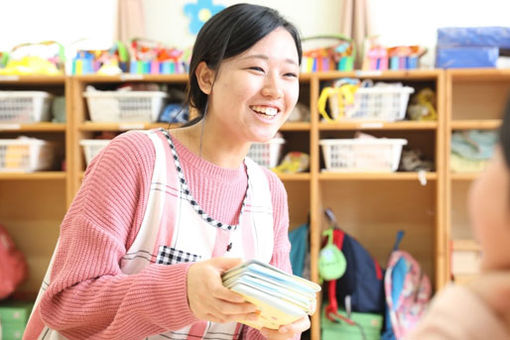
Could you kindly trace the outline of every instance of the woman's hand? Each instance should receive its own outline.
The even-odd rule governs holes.
[[[301,318],[290,324],[286,325],[282,325],[278,330],[265,328],[261,328],[261,334],[265,336],[268,340],[278,340],[291,339],[295,337],[299,334],[309,329],[310,325],[310,321],[307,315],[306,317]]]
[[[241,263],[242,259],[226,258],[218,257],[212,259],[195,263],[189,267],[187,278],[187,296],[189,305],[192,312],[198,319],[220,323],[224,323],[241,320],[256,320],[258,316],[256,306],[250,303],[246,302],[242,296],[230,290],[223,286],[221,278],[221,274],[227,270]]]

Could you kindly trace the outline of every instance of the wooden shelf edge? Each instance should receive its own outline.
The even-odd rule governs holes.
[[[54,123],[50,122],[30,123],[23,123],[19,124],[15,123],[0,123],[0,132],[62,132],[66,131],[66,123]]]
[[[319,175],[319,180],[323,181],[336,180],[385,180],[408,181],[419,181],[419,176],[417,172],[396,172],[388,173],[376,172],[372,173],[366,172],[362,173],[348,172],[343,173],[341,172],[321,172]],[[425,178],[427,181],[432,180],[430,181],[437,180],[437,173],[433,172],[434,173],[426,173]]]
[[[152,129],[159,128],[170,129],[178,127],[183,124],[177,124],[159,123],[137,122],[133,122],[119,123],[115,122],[109,123],[105,122],[105,123],[87,121],[82,123],[78,125],[78,130],[83,131],[125,131],[137,129]]]
[[[393,70],[381,71],[375,70],[373,71],[357,70],[345,72],[339,71],[328,71],[312,73],[322,80],[329,80],[346,77],[353,78],[389,79],[435,79],[440,76],[442,69],[416,69],[414,70]]]
[[[280,131],[309,131],[311,128],[311,123],[309,122],[286,122],[281,126]]]
[[[452,240],[452,248],[453,250],[464,251],[480,251],[481,249],[479,243],[473,240],[461,239],[463,240],[460,239],[456,240]]]
[[[78,81],[91,83],[96,82],[115,82],[138,81],[143,81],[166,82],[180,82],[185,83],[188,79],[188,74],[160,74],[156,75],[144,74],[136,74],[122,73],[124,74],[108,76],[110,75],[99,75],[95,74],[87,75],[76,75],[72,77]]]
[[[486,119],[484,120],[452,120],[451,125],[451,130],[470,130],[474,129],[483,130],[493,130],[498,129],[502,122],[502,119]]]
[[[5,83],[29,84],[39,83],[44,84],[64,84],[65,80],[66,80],[67,76],[63,75],[0,75],[0,84]]]
[[[460,181],[471,181],[476,179],[482,173],[478,172],[467,172],[465,173],[451,173],[450,176],[451,180]]]
[[[62,180],[66,179],[66,173],[62,171],[42,171],[38,172],[33,172],[29,173],[19,172],[0,172],[0,180]]]
[[[393,122],[367,121],[362,121],[358,122],[341,122],[335,123],[319,122],[319,130],[325,131],[332,130],[434,130],[438,128],[438,121],[430,122],[405,121]]]
[[[449,76],[452,77],[452,80],[471,80],[475,81],[496,80],[499,78],[502,80],[508,80],[510,77],[510,69],[484,68],[465,68],[463,69],[449,69],[446,71]]]
[[[283,181],[308,181],[312,178],[311,177],[310,173],[297,173],[293,174],[281,173],[277,173],[277,176]]]

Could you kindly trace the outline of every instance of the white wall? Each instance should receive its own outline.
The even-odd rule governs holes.
[[[506,0],[370,0],[372,9],[374,28],[379,35],[382,43],[389,45],[405,45],[418,44],[429,48],[429,53],[425,56],[423,61],[432,66],[437,35],[436,31],[438,27],[467,26],[510,26],[510,1]]]
[[[114,36],[116,9],[116,0],[10,0],[0,0],[0,51],[8,51],[17,44],[31,42],[40,42],[46,40],[55,40],[66,45],[83,38],[91,39],[100,48],[110,48]]]
[[[337,18],[339,17],[341,9],[341,0],[251,0],[242,1],[226,0],[213,0],[213,4],[221,4],[227,6],[242,2],[251,3],[268,6],[276,9],[286,18],[297,26],[303,36],[309,36],[319,34],[334,33],[338,33],[340,28]],[[193,44],[194,37],[189,31],[188,27],[189,21],[183,12],[183,6],[190,0],[145,0],[144,4],[147,29],[147,35],[155,40],[166,42],[175,46],[189,46]]]
[[[0,28],[0,50],[10,50],[14,45],[25,42],[36,42],[44,40],[56,40],[66,45],[83,37],[95,41],[97,49],[111,47],[114,35],[115,25],[116,0],[0,0],[1,11]],[[436,39],[436,28],[447,26],[510,26],[510,0],[370,0],[373,13],[374,30],[381,35],[381,41],[387,45],[410,44],[421,44],[433,51]],[[273,7],[297,26],[303,36],[339,32],[339,19],[342,0],[247,0],[245,1]],[[194,38],[188,31],[188,19],[183,12],[183,6],[192,0],[144,0],[147,37],[178,47],[186,47],[192,45]],[[231,5],[242,1],[224,0],[213,0],[215,4]],[[433,52],[425,59],[433,63]]]

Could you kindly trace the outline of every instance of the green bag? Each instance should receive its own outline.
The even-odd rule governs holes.
[[[0,315],[1,335],[0,339],[5,340],[13,340],[22,339],[23,334],[31,312],[32,311],[33,303],[29,302],[2,302],[0,305]]]
[[[352,312],[349,319],[353,321],[358,325],[351,325],[344,321],[334,322],[327,318],[325,312],[325,305],[322,310],[321,323],[322,340],[381,340],[381,332],[383,324],[383,316],[378,314]],[[337,313],[347,318],[347,315],[345,311],[340,308]]]

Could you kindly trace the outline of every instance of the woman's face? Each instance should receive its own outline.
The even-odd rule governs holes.
[[[495,151],[495,155],[483,173],[473,184],[470,191],[469,206],[471,221],[475,234],[481,245],[482,251],[482,267],[484,270],[505,269],[510,269],[510,187],[509,170],[504,160],[501,149],[498,147]]]
[[[281,27],[276,29],[243,53],[223,61],[220,66],[209,98],[208,121],[208,130],[212,126],[224,136],[232,137],[235,143],[262,142],[271,139],[286,120],[297,101],[299,93],[299,73],[298,54],[294,40],[288,31]]]

